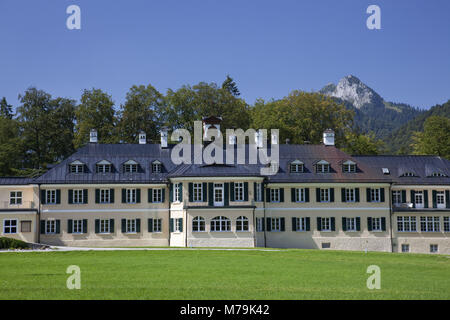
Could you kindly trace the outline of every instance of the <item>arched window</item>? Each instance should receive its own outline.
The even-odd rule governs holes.
[[[222,216],[218,216],[211,220],[211,231],[214,232],[218,232],[231,231],[231,220],[226,217]]]
[[[236,221],[236,231],[239,231],[244,232],[249,231],[249,221],[247,217],[243,216],[239,216]]]
[[[192,231],[195,232],[204,232],[205,230],[205,219],[202,217],[198,216],[194,218],[192,224]]]
[[[153,161],[151,165],[152,171],[152,173],[161,173],[162,171],[162,163],[160,161],[156,160],[154,161]]]

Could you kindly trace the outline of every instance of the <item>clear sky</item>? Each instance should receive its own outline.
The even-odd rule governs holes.
[[[424,109],[450,99],[450,1],[383,0],[269,0],[84,0],[0,0],[0,97],[5,96],[10,103],[18,105],[17,96],[31,85],[57,96],[79,99],[84,88],[100,88],[111,94],[117,105],[124,101],[126,92],[134,84],[151,84],[164,93],[169,88],[176,89],[185,84],[194,84],[201,81],[221,83],[229,73],[236,81],[244,99],[251,104],[258,98],[281,98],[294,89],[309,91],[316,90],[349,74],[355,75],[389,101],[408,103]],[[76,3],[81,9],[81,30],[68,30],[66,26],[66,7]],[[370,30],[366,27],[367,7],[376,3],[381,9],[381,30]]]

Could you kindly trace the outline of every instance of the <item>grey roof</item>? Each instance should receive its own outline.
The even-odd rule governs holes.
[[[24,185],[31,184],[35,182],[35,179],[26,177],[0,177],[0,185]]]
[[[423,185],[450,185],[450,161],[444,158],[437,156],[420,156],[408,155],[406,156],[354,156],[354,158],[381,172],[383,168],[388,168],[390,172],[386,177],[389,177],[393,183],[400,184],[407,184],[412,185],[416,184]],[[436,172],[446,175],[444,177],[432,177],[431,175]],[[408,172],[415,174],[415,177],[401,176]]]

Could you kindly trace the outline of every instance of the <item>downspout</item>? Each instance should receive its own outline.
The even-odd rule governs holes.
[[[393,236],[393,223],[392,218],[393,213],[392,206],[392,183],[390,183],[389,190],[389,206],[390,224],[390,235],[391,249],[391,253],[395,252],[394,251]]]
[[[40,237],[41,231],[40,229],[41,225],[40,221],[41,215],[41,195],[40,184],[38,184],[38,205],[37,222],[37,227],[36,229],[38,234],[37,235],[37,243],[40,243]]]
[[[262,192],[262,196],[264,200],[263,203],[263,214],[264,218],[263,222],[264,230],[264,247],[267,248],[266,233],[267,228],[266,223],[267,223],[266,216],[266,189],[264,181],[262,184],[263,188]]]
[[[254,238],[254,246],[256,249],[256,241],[257,243],[256,238],[256,219],[255,214],[256,206],[254,206],[253,211],[253,224],[254,228],[253,232]]]

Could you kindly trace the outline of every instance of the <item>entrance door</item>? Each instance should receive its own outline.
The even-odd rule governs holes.
[[[222,183],[214,183],[214,193],[213,191],[214,197],[214,206],[224,206],[224,184]]]

